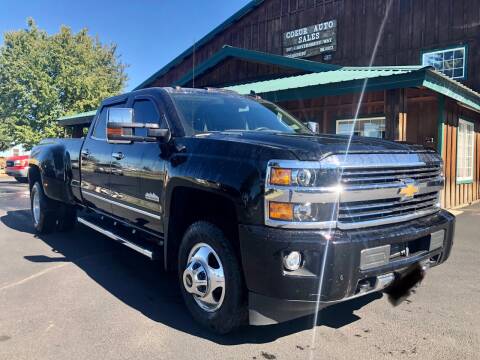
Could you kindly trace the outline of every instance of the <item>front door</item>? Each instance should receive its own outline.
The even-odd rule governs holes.
[[[161,155],[160,144],[156,142],[136,142],[127,144],[115,144],[112,153],[111,190],[114,201],[111,207],[114,215],[134,224],[156,232],[163,232],[160,198],[162,193],[164,172],[164,163],[160,156]],[[164,118],[160,108],[152,97],[140,95],[134,98],[132,105],[135,123],[154,123],[167,126],[160,120]],[[134,135],[146,136],[146,129],[137,128]]]
[[[116,107],[124,105],[125,102],[102,107],[93,125],[94,126],[87,136],[81,150],[81,188],[83,198],[86,204],[93,208],[110,214],[112,212],[110,188],[110,178],[113,144],[108,143],[106,137],[106,131],[107,111],[109,107]]]

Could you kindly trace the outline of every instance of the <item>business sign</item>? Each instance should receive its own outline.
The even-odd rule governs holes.
[[[283,34],[283,54],[288,57],[308,57],[328,52],[332,52],[336,50],[336,41],[337,21],[334,19],[329,21],[324,22],[310,26],[288,31]]]

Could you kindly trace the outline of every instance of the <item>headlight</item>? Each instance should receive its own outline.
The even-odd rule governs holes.
[[[265,222],[268,226],[291,228],[329,229],[334,227],[338,213],[338,203],[340,194],[342,190],[339,184],[340,172],[338,167],[329,165],[322,167],[319,161],[272,160],[268,162],[265,190]]]
[[[335,169],[324,169],[302,168],[294,169],[275,167],[271,167],[269,177],[269,185],[286,186],[311,187],[316,187],[320,186],[325,187],[334,185],[338,182],[339,176],[339,172]]]
[[[297,203],[279,202],[269,201],[268,205],[268,218],[272,220],[277,220],[291,222],[299,222],[306,223],[311,222],[330,221],[332,217],[332,212],[336,212],[336,207],[334,203],[319,204],[307,203]]]
[[[315,184],[315,180],[316,174],[314,170],[308,169],[300,169],[294,171],[293,174],[294,181],[299,185],[302,186],[311,186]]]
[[[20,160],[15,160],[14,162],[14,166],[21,166],[22,165],[22,161]]]

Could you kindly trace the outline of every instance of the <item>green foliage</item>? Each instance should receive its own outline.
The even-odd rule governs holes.
[[[126,82],[125,65],[120,61],[115,45],[103,45],[98,38],[91,38],[85,28],[76,34],[63,25],[58,33],[50,35],[36,26],[33,20],[29,18],[27,29],[4,33],[4,45],[0,49],[0,150],[13,144],[23,144],[27,148],[31,148],[43,138],[61,136],[61,131],[56,123],[56,119],[64,115],[96,109],[102,99],[121,93]]]

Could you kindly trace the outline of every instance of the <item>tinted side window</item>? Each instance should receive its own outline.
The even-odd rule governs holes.
[[[134,113],[134,121],[140,123],[156,123],[161,125],[159,126],[164,127],[164,124],[160,124],[160,117],[156,108],[153,102],[146,99],[136,100],[133,105]],[[137,128],[135,131],[135,135],[140,136],[147,136],[147,129]]]
[[[98,138],[96,139],[106,140],[106,128],[107,114],[108,108],[115,107],[124,107],[125,103],[123,102],[121,103],[116,104],[109,106],[107,106],[103,107],[96,122],[93,134],[93,137]]]
[[[103,107],[99,115],[97,122],[96,122],[93,134],[94,137],[100,139],[106,139],[106,121],[107,107]]]

